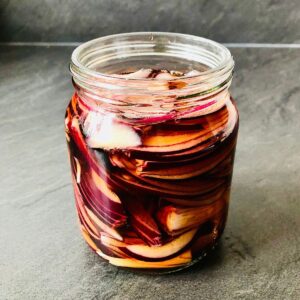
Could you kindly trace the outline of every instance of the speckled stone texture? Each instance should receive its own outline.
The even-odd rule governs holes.
[[[300,90],[299,85],[300,63],[300,49],[231,49],[237,63],[232,92],[238,103],[241,119],[229,219],[221,244],[205,261],[184,272],[166,276],[154,276],[138,275],[109,266],[89,250],[80,235],[77,223],[63,125],[64,111],[72,92],[72,88],[67,67],[72,48],[2,47],[0,51],[0,175],[0,299],[180,299],[300,299],[300,263],[300,138]]]
[[[249,1],[245,0],[163,0],[84,0],[0,0],[0,41],[76,41],[85,41],[100,36],[115,33],[137,31],[169,31],[196,34],[222,42],[238,42],[289,43],[300,42],[300,0],[253,0]]]

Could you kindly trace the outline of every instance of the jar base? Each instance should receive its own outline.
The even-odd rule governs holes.
[[[160,269],[155,269],[157,270],[151,269],[144,269],[130,268],[114,266],[115,265],[109,264],[116,268],[122,270],[127,271],[138,274],[154,276],[159,275],[167,275],[184,271],[201,262],[211,253],[213,252],[218,245],[218,242],[215,242],[211,247],[207,247],[206,249],[202,251],[200,255],[187,264],[176,268]],[[100,259],[105,261],[101,256]]]

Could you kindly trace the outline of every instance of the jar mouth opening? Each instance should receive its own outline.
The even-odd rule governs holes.
[[[99,80],[125,82],[155,81],[164,82],[176,81],[184,79],[198,79],[210,78],[220,73],[231,73],[234,66],[234,62],[230,51],[224,46],[218,43],[208,39],[192,35],[166,32],[133,32],[127,33],[115,34],[94,39],[84,43],[77,47],[73,52],[71,58],[70,70],[74,78],[88,78],[94,80]],[[139,65],[144,68],[143,63],[148,59],[153,61],[157,61],[158,66],[162,61],[172,60],[173,64],[189,71],[195,70],[200,72],[197,74],[185,75],[176,77],[172,80],[163,78],[127,78],[121,77],[118,68],[123,65],[125,60],[129,63],[134,60],[134,64]],[[179,71],[174,66],[171,70]],[[149,69],[153,62],[149,63]],[[202,66],[202,70],[198,69]]]

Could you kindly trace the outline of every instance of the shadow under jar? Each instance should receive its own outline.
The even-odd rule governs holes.
[[[76,203],[81,232],[88,245],[107,262],[116,266],[155,273],[170,272],[182,269],[198,261],[214,246],[224,230],[228,210],[230,189],[238,127],[238,112],[228,90],[231,83],[234,63],[229,50],[213,41],[193,36],[173,33],[130,33],[103,37],[83,44],[73,51],[70,67],[75,91],[66,112],[65,124]]]

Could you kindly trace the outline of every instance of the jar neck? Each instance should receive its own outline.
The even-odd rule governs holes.
[[[229,100],[229,88],[231,83],[234,63],[229,50],[219,44],[209,40],[187,35],[167,33],[134,33],[130,34],[123,34],[97,39],[81,45],[73,53],[70,68],[73,78],[73,83],[77,94],[85,106],[96,111],[115,114],[122,118],[129,119],[135,121],[146,118],[159,122],[166,119],[191,117],[210,113],[219,109]],[[141,79],[133,78],[128,79],[118,75],[126,70],[137,70],[144,67],[166,69],[180,71],[191,75],[181,76],[170,79],[145,78]],[[192,70],[200,70],[194,76]]]

